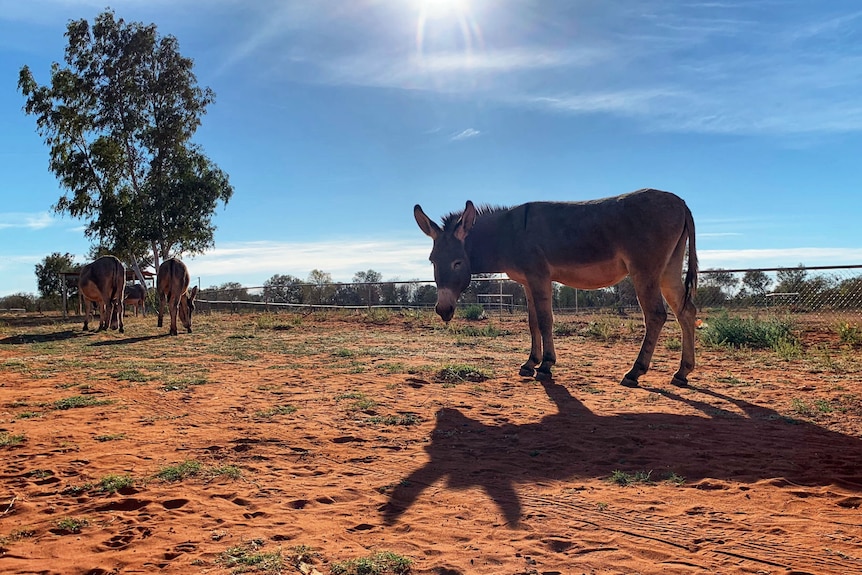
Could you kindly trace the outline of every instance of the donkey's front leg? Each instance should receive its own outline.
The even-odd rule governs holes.
[[[552,285],[549,278],[541,278],[543,279],[531,282],[530,289],[532,296],[530,300],[533,311],[535,315],[538,334],[532,333],[534,340],[533,348],[535,353],[541,353],[542,361],[536,372],[536,380],[549,381],[553,379],[551,371],[556,362],[556,357],[553,339]],[[537,334],[541,339],[537,349],[536,338]]]
[[[528,308],[528,322],[531,338],[531,351],[527,361],[520,367],[519,376],[526,377],[532,378],[536,375],[535,368],[540,363],[542,355],[542,339],[532,295],[526,283],[525,286]]]

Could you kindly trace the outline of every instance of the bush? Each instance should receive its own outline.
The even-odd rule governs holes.
[[[706,328],[701,332],[704,343],[711,345],[723,345],[733,347],[744,347],[764,349],[772,349],[783,346],[796,341],[790,322],[776,319],[762,320],[751,318],[731,317],[725,312],[710,319]]]
[[[472,304],[464,308],[461,314],[464,319],[471,320],[478,320],[485,319],[485,312],[484,308],[480,305],[476,304]]]

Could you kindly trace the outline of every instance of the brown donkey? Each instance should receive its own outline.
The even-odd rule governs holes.
[[[197,285],[188,291],[190,276],[186,265],[180,260],[172,258],[164,261],[159,267],[157,275],[157,290],[159,297],[159,305],[157,326],[162,328],[165,303],[168,304],[171,321],[169,333],[173,335],[178,335],[177,322],[177,315],[189,334],[192,332],[192,314],[195,308],[195,299],[198,290]]]
[[[596,289],[611,286],[630,275],[642,310],[646,331],[638,357],[620,383],[632,387],[637,385],[639,376],[648,370],[660,331],[667,318],[663,296],[675,314],[682,331],[683,346],[680,366],[671,383],[684,387],[695,364],[695,306],[693,301],[697,277],[694,220],[683,199],[668,192],[646,189],[620,196],[586,202],[532,202],[510,208],[476,208],[469,200],[463,212],[449,214],[444,219],[442,228],[428,218],[418,204],[414,208],[414,216],[421,230],[434,240],[430,257],[438,290],[437,313],[447,322],[453,317],[457,299],[470,283],[472,273],[504,273],[524,286],[528,302],[528,320],[532,343],[529,358],[519,369],[522,376],[548,380],[552,378],[551,370],[556,361],[553,339],[552,285],[554,281],[579,289]],[[686,258],[686,243],[688,247],[687,270],[683,279],[683,265]]]
[[[123,316],[123,306],[125,282],[125,268],[118,258],[111,256],[102,256],[91,263],[83,266],[79,273],[79,292],[83,300],[85,311],[83,330],[88,330],[89,322],[93,307],[90,302],[98,303],[100,316],[99,331],[108,329],[110,323],[111,330],[118,328],[120,333],[124,333]]]
[[[141,283],[137,283],[126,287],[124,305],[133,309],[135,317],[137,317],[139,307],[142,314],[146,318],[146,310],[145,303],[147,294],[147,290]]]

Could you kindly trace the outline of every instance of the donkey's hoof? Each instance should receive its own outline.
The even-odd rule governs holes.
[[[538,370],[535,375],[535,379],[539,381],[553,381],[553,374],[549,371]]]
[[[671,379],[671,384],[678,387],[688,387],[688,383],[687,379],[677,374]]]
[[[519,370],[519,376],[524,377],[532,378],[535,374],[535,369],[530,367],[525,366],[521,366]]]
[[[622,386],[630,388],[635,388],[639,387],[639,383],[637,379],[633,379],[627,376],[622,379],[620,383]]]

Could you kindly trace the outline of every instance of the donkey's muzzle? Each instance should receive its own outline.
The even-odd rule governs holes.
[[[455,309],[453,306],[441,306],[438,304],[434,309],[444,322],[449,322],[454,315]]]
[[[438,296],[435,309],[438,315],[446,322],[450,321],[454,315],[458,297],[459,294],[457,294],[448,288],[438,288]]]

